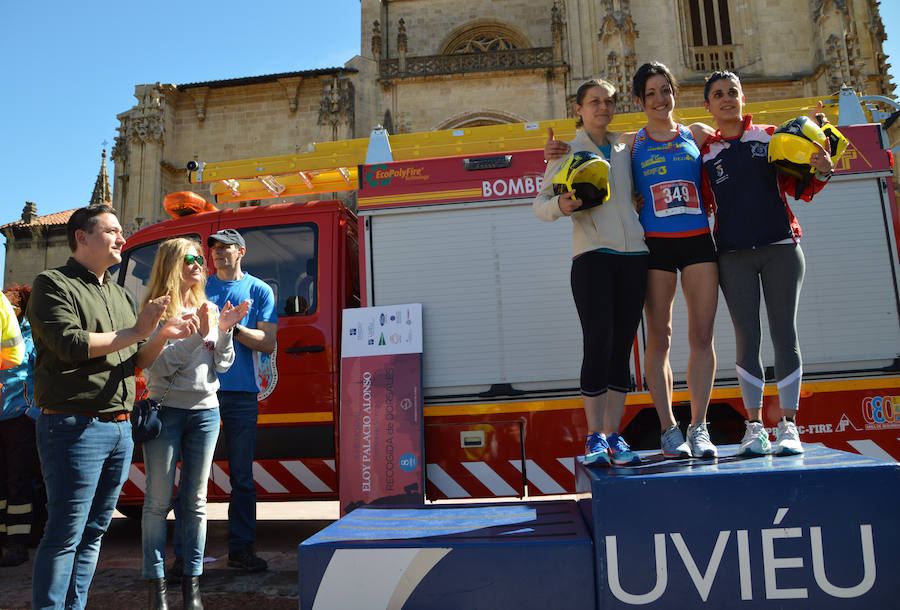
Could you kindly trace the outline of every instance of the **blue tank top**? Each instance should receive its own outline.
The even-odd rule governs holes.
[[[711,232],[700,197],[701,169],[700,151],[688,127],[678,124],[678,134],[670,141],[658,142],[648,136],[645,128],[641,128],[636,134],[631,158],[635,190],[644,197],[644,203],[640,213],[640,221],[645,231],[645,235],[651,237],[687,237]]]

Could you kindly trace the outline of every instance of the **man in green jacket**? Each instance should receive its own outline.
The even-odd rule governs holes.
[[[37,442],[48,498],[48,521],[34,560],[32,608],[84,608],[98,557],[102,536],[109,524],[121,489],[130,468],[133,446],[129,416],[135,396],[135,364],[143,364],[140,350],[146,338],[154,332],[169,301],[168,295],[149,302],[137,316],[131,295],[111,280],[107,269],[120,262],[125,240],[115,211],[107,205],[97,205],[75,210],[67,224],[67,237],[73,254],[64,266],[41,273],[35,279],[28,309],[36,351],[34,376],[36,405],[42,410],[37,422]],[[191,330],[187,321],[178,319],[165,322],[160,333],[174,337]]]

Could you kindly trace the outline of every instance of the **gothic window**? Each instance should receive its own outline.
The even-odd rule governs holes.
[[[734,69],[734,55],[730,14],[727,0],[686,0],[689,44],[691,48],[691,58],[694,69],[704,72],[719,69]]]
[[[531,46],[523,34],[511,26],[498,22],[486,22],[482,21],[476,24],[468,24],[450,34],[441,47],[440,54],[444,55],[498,51],[528,48]]]

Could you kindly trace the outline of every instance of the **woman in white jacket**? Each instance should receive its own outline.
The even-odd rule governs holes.
[[[183,506],[184,524],[185,574],[182,581],[185,608],[202,609],[198,583],[205,546],[207,481],[218,436],[220,419],[216,391],[219,385],[217,373],[226,371],[234,361],[231,329],[246,315],[249,304],[245,302],[235,307],[228,302],[221,312],[204,297],[205,272],[198,244],[188,239],[174,238],[160,244],[143,304],[163,294],[172,298],[162,320],[180,316],[187,321],[195,332],[186,338],[165,340],[156,334],[149,339],[152,355],[159,354],[144,371],[150,396],[165,406],[161,412],[162,430],[158,438],[144,443],[143,450],[146,473],[146,490],[142,518],[143,577],[149,580],[150,609],[167,608],[164,566],[167,527],[166,516],[171,507],[177,462],[181,461],[180,496]]]
[[[625,144],[617,142],[618,136],[607,129],[615,114],[616,90],[612,84],[598,78],[583,83],[577,91],[574,109],[579,116],[577,136],[564,148],[568,152],[588,151],[600,155],[610,163],[609,178],[610,198],[604,204],[585,210],[579,210],[582,203],[572,192],[554,196],[552,179],[565,160],[565,156],[548,161],[542,187],[533,204],[535,215],[546,222],[569,216],[573,224],[573,260],[571,272],[572,292],[583,330],[583,356],[580,385],[589,434],[586,438],[585,463],[601,465],[639,463],[640,459],[618,433],[626,396],[632,386],[629,359],[645,296],[647,272],[647,248],[632,196],[633,191],[630,155]]]

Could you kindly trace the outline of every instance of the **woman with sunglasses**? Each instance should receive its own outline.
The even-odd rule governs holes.
[[[202,608],[198,584],[205,546],[207,481],[219,431],[219,412],[216,391],[219,385],[217,374],[228,370],[234,359],[232,339],[233,328],[247,313],[249,302],[234,307],[228,302],[219,313],[215,305],[206,300],[204,289],[206,279],[203,258],[195,241],[175,237],[160,244],[143,304],[159,296],[168,295],[171,300],[162,321],[178,316],[186,321],[193,332],[185,338],[167,340],[158,333],[149,338],[147,359],[159,354],[144,371],[150,397],[165,406],[160,414],[162,429],[159,437],[143,444],[146,475],[146,490],[142,518],[143,577],[149,580],[150,609],[167,609],[164,569],[167,526],[166,517],[171,507],[177,462],[182,462],[179,488],[183,511],[184,576],[181,583],[185,608]]]

